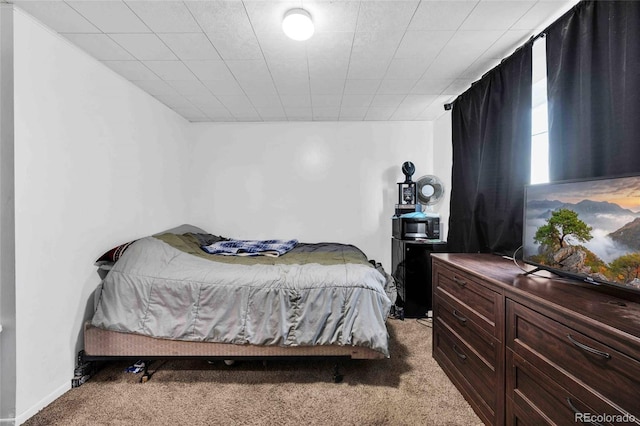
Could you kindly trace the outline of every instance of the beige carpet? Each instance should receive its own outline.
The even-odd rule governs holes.
[[[139,375],[123,372],[128,363],[111,363],[89,381],[78,388],[72,389],[27,421],[24,425],[83,425],[339,425],[482,425],[481,421],[431,357],[431,328],[413,319],[388,321],[391,340],[391,359],[342,361],[343,383],[335,384],[332,379],[334,361],[325,360],[247,361],[228,367],[221,360],[209,365],[206,361],[154,361],[149,371],[157,370],[148,383],[138,383]]]

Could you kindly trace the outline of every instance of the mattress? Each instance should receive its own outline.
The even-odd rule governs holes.
[[[368,349],[389,357],[386,320],[392,303],[385,290],[390,278],[373,265],[356,246],[335,243],[301,244],[280,257],[243,257],[212,255],[201,250],[198,235],[164,234],[143,238],[132,243],[112,267],[97,292],[98,300],[87,338],[85,351],[91,350],[92,332],[109,342],[111,338],[124,342],[134,339],[137,345],[142,337],[156,339],[145,343],[172,351],[175,344],[177,352],[196,350],[190,344],[202,343],[232,345],[231,351],[251,351],[261,346],[277,352],[282,349],[305,352],[311,350],[349,352]],[[107,335],[97,330],[118,333]]]

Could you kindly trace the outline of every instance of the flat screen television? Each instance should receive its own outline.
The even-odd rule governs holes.
[[[525,191],[523,238],[523,262],[548,270],[562,276],[579,279],[592,284],[612,286],[628,291],[640,293],[640,175],[528,185]]]

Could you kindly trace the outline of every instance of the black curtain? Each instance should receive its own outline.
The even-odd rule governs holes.
[[[452,111],[453,164],[452,173],[452,187],[448,238],[448,250],[454,252],[485,252],[511,255],[521,245],[523,216],[524,187],[530,180],[532,62],[531,57],[532,42],[528,42],[454,101]]]
[[[549,120],[549,153],[550,181],[627,174],[640,172],[640,1],[583,1],[546,29]]]

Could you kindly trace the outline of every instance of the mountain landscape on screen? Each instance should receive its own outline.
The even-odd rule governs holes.
[[[523,249],[525,261],[549,269],[565,272],[598,282],[613,284],[640,291],[640,177],[626,177],[622,178],[537,185],[527,187]]]

